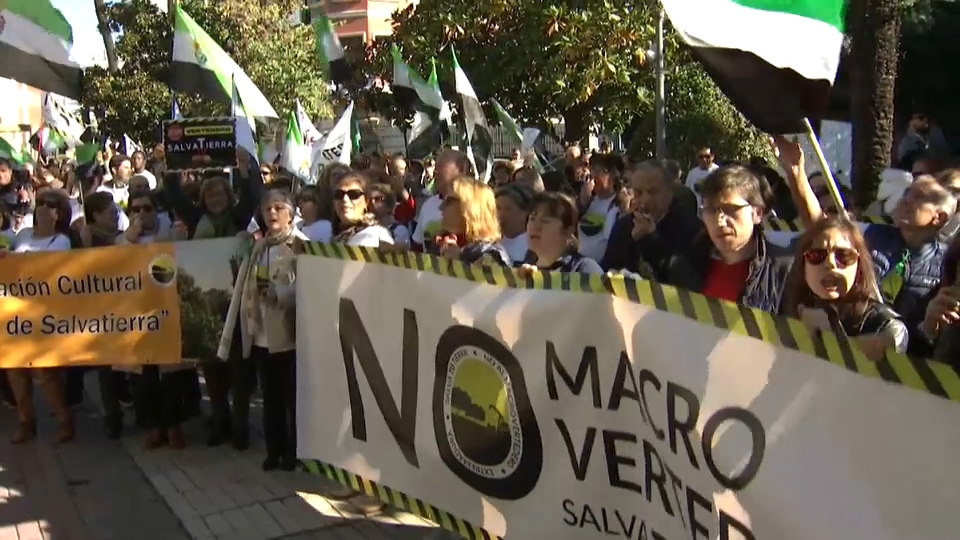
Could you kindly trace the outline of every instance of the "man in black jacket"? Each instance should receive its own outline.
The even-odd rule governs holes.
[[[695,212],[675,198],[668,174],[661,162],[656,160],[629,164],[625,172],[625,178],[629,187],[633,192],[630,213],[620,218],[613,227],[606,251],[600,265],[607,271],[625,270],[656,281],[667,282],[666,273],[671,257],[679,252],[683,252],[701,232],[702,224]]]

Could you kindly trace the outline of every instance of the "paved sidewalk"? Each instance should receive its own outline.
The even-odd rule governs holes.
[[[259,430],[259,409],[252,410],[251,448],[241,454],[228,445],[208,449],[199,418],[187,424],[188,448],[177,452],[167,449],[144,451],[140,444],[142,432],[129,427],[133,414],[128,414],[126,436],[120,441],[107,441],[103,433],[97,396],[96,377],[87,376],[87,403],[77,410],[78,436],[75,442],[59,446],[52,443],[55,426],[38,391],[35,397],[40,417],[40,436],[36,441],[17,447],[7,441],[16,424],[14,411],[0,407],[0,540],[270,540],[274,539],[307,540],[453,539],[452,535],[411,514],[391,510],[367,519],[347,502],[326,498],[332,485],[327,479],[301,472],[261,472],[260,464],[265,456]]]

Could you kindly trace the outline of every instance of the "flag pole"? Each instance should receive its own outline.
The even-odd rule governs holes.
[[[846,221],[850,221],[850,217],[844,205],[834,176],[827,161],[815,132],[809,119],[804,117],[804,126],[806,131],[806,135],[816,155],[823,176],[827,179],[826,186],[839,213]]]

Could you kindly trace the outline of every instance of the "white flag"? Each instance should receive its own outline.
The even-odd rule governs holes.
[[[64,103],[59,102],[65,98],[58,100],[56,95],[48,92],[43,98],[42,117],[45,125],[54,130],[59,132],[68,148],[72,149],[81,144],[80,137],[84,130],[84,126],[78,117],[73,113],[68,111]]]
[[[311,169],[317,171],[323,166],[333,163],[350,164],[353,140],[351,136],[354,105],[351,101],[333,128],[324,138],[314,143]]]
[[[299,101],[300,100],[295,100],[295,111],[298,123],[304,143],[311,147],[314,143],[322,138],[322,134],[316,128],[313,122],[309,117]]]

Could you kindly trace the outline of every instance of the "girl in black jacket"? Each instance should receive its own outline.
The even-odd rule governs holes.
[[[799,240],[794,264],[787,280],[784,311],[787,315],[798,317],[813,331],[831,330],[838,335],[852,338],[868,358],[875,361],[882,358],[887,347],[905,353],[907,346],[907,329],[897,313],[881,302],[878,296],[872,260],[861,233],[854,223],[835,217],[820,220],[805,232]]]

